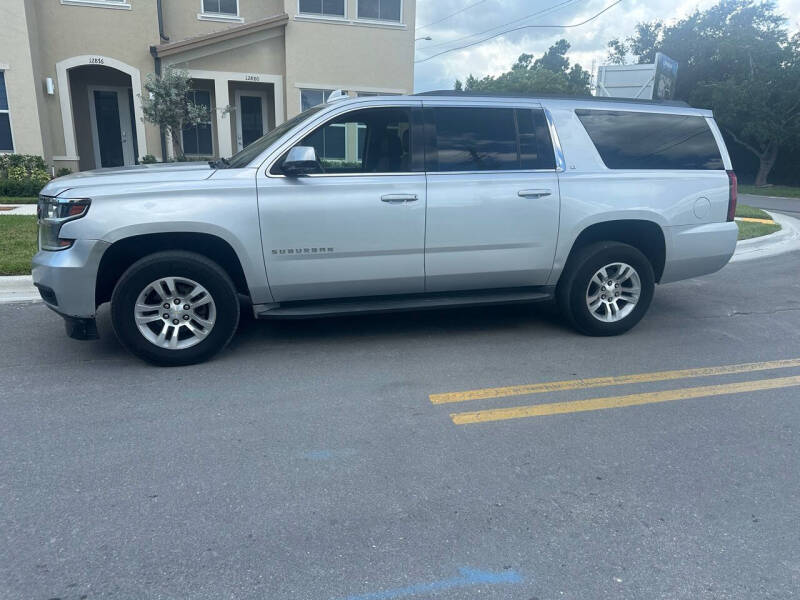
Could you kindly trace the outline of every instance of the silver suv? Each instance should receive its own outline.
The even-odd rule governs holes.
[[[555,299],[574,328],[588,335],[616,335],[633,327],[650,307],[655,283],[666,283],[717,271],[728,262],[736,246],[736,180],[724,142],[710,112],[681,104],[579,99],[488,97],[435,93],[414,96],[344,99],[317,106],[284,123],[231,158],[211,163],[184,163],[105,169],[59,178],[45,188],[39,201],[40,251],[34,258],[33,278],[46,304],[65,318],[69,336],[96,338],[96,307],[110,300],[113,326],[122,343],[141,358],[164,366],[204,361],[224,347],[236,332],[243,297],[258,318],[285,318]]]

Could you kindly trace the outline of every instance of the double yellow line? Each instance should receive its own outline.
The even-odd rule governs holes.
[[[800,376],[789,377],[643,393],[568,402],[562,402],[456,413],[450,415],[455,424],[470,424],[528,417],[570,413],[640,405],[678,400],[800,386]],[[429,395],[430,401],[435,404],[456,403],[468,401],[561,391],[694,378],[800,367],[800,358],[774,361],[668,371],[619,376],[572,380],[483,389],[460,392]]]

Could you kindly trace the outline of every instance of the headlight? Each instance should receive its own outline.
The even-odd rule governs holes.
[[[38,202],[37,213],[39,228],[39,246],[41,250],[56,251],[71,247],[74,240],[62,239],[59,236],[62,225],[67,222],[83,217],[88,211],[91,201],[87,199],[62,199],[40,195]]]

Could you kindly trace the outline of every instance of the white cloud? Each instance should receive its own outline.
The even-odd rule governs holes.
[[[417,91],[451,88],[456,78],[464,79],[470,73],[478,77],[505,72],[521,53],[542,54],[556,39],[565,38],[572,44],[569,59],[590,70],[592,63],[603,64],[607,53],[606,42],[616,37],[624,38],[632,34],[638,22],[657,20],[676,21],[697,9],[704,9],[716,4],[716,0],[623,0],[620,4],[589,23],[577,28],[529,29],[503,35],[469,48],[452,52],[417,64],[415,72],[415,87]],[[562,4],[565,0],[484,0],[474,7],[440,23],[418,30],[416,37],[430,35],[434,40],[417,42],[417,60],[447,49],[481,39],[496,32],[455,42],[459,39]],[[548,13],[520,21],[517,25],[540,24],[570,24],[584,21],[610,4],[612,0],[574,0],[568,4]],[[479,0],[417,0],[417,23],[421,26],[434,22]],[[788,27],[795,31],[800,29],[800,0],[778,0],[778,10],[789,18]]]

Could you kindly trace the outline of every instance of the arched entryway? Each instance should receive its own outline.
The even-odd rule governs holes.
[[[97,56],[80,56],[62,61],[56,64],[66,153],[70,160],[78,161],[81,170],[137,164],[139,158],[147,154],[141,107],[141,80],[138,69],[109,57]]]

